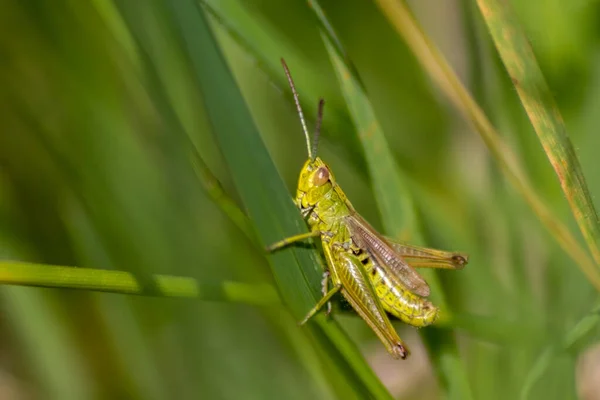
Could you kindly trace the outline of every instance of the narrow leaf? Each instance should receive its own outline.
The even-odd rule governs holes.
[[[600,291],[600,276],[594,262],[563,223],[551,212],[530,183],[523,169],[518,162],[515,155],[498,134],[487,117],[468,92],[439,50],[424,33],[408,9],[404,1],[386,0],[377,0],[377,4],[396,30],[404,39],[425,69],[466,119],[471,121],[477,132],[479,133],[510,183],[517,189],[546,228],[567,254],[575,261],[592,284]]]
[[[305,226],[270,158],[228,67],[216,45],[203,14],[193,0],[179,0],[171,4],[173,15],[191,59],[195,74],[205,99],[207,113],[212,123],[217,140],[232,174],[233,180],[250,218],[254,224],[261,243],[267,245],[286,237],[306,231]],[[281,251],[269,257],[273,273],[283,300],[296,319],[300,319],[316,302],[319,296],[319,283],[322,272],[313,250],[296,247]],[[349,381],[358,392],[377,398],[389,398],[389,394],[365,362],[358,350],[342,332],[336,323],[325,323],[323,318],[317,318],[318,326],[329,340],[322,343],[326,352],[335,351],[346,361],[340,364],[346,371]]]
[[[594,306],[590,313],[585,316],[571,329],[565,334],[559,343],[549,343],[538,357],[525,380],[520,397],[523,400],[529,399],[533,387],[542,377],[546,371],[552,364],[555,357],[570,349],[583,338],[587,336],[597,326],[600,321],[600,300]]]
[[[164,275],[156,275],[139,279],[132,273],[124,271],[93,269],[68,266],[59,266],[11,261],[0,261],[0,284],[39,287],[73,289],[146,296],[194,298],[210,301],[222,301],[239,302],[256,305],[273,305],[281,303],[274,288],[267,284],[251,284],[239,282],[220,282],[213,285],[199,282],[192,278]]]
[[[537,135],[551,164],[555,171],[573,214],[596,262],[596,267],[600,269],[600,222],[585,180],[581,166],[565,127],[563,120],[530,45],[513,11],[507,2],[495,0],[478,0],[479,7],[503,62],[509,74]]]

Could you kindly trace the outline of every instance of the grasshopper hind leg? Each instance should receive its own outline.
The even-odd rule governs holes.
[[[336,249],[335,256],[342,268],[332,271],[333,278],[334,282],[339,282],[342,286],[342,293],[347,300],[357,312],[373,330],[383,343],[394,358],[406,359],[410,353],[407,347],[400,338],[389,320],[382,304],[379,300],[361,261],[356,255],[350,254],[340,249]]]
[[[325,306],[330,310],[330,300],[336,293],[340,292],[355,310],[372,329],[384,344],[393,357],[403,359],[407,358],[410,353],[391,324],[383,307],[378,298],[361,261],[356,255],[350,253],[341,245],[324,243],[323,247],[327,262],[328,268],[323,275],[321,286],[323,296],[298,325],[303,325]],[[328,290],[330,279],[334,287]]]

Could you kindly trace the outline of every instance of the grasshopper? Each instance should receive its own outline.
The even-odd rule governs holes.
[[[420,267],[462,269],[468,261],[467,255],[399,243],[381,235],[357,213],[338,184],[329,166],[316,155],[324,104],[323,98],[319,103],[315,133],[312,145],[294,82],[283,58],[281,61],[291,89],[306,140],[308,157],[300,173],[295,202],[310,227],[310,232],[286,238],[268,247],[267,251],[273,251],[293,243],[314,237],[320,237],[327,264],[322,283],[322,297],[299,324],[304,324],[322,308],[327,306],[327,315],[331,312],[330,300],[339,291],[348,302],[377,335],[394,358],[405,359],[409,354],[409,350],[393,327],[386,313],[390,313],[405,323],[418,327],[423,327],[434,323],[440,310],[425,298],[430,294],[429,286],[414,268]]]

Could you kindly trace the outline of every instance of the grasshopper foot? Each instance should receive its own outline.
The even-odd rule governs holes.
[[[404,360],[410,355],[410,350],[409,352],[407,347],[406,347],[401,343],[397,343],[393,346],[392,351],[393,351],[392,356],[397,359],[400,358]]]
[[[409,355],[410,353],[408,349],[401,343],[397,343],[393,348],[393,354],[394,358],[406,359]]]

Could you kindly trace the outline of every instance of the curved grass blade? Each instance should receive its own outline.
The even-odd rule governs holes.
[[[523,105],[548,158],[558,177],[560,184],[598,268],[600,268],[600,222],[590,194],[577,156],[568,135],[562,118],[541,70],[538,65],[531,47],[513,11],[508,3],[495,0],[478,0],[477,3],[490,32],[496,47],[517,91]]]
[[[593,329],[597,327],[600,320],[600,300],[595,305],[590,313],[584,317],[569,331],[564,336],[560,343],[548,346],[540,355],[535,362],[528,375],[521,391],[520,398],[525,400],[530,398],[531,391],[536,383],[543,375],[547,369],[551,366],[553,359],[561,353],[570,349],[590,333]]]
[[[208,195],[212,200],[222,211],[246,236],[249,240],[258,245],[256,235],[249,219],[230,197],[225,192],[221,184],[212,172],[202,157],[199,150],[186,132],[185,128],[182,123],[172,105],[167,100],[169,96],[160,78],[155,66],[149,56],[135,40],[131,39],[132,44],[131,47],[136,49],[139,56],[144,62],[140,70],[145,72],[147,86],[152,94],[152,98],[160,105],[159,109],[164,119],[168,121],[170,126],[178,128],[173,133],[179,135],[189,148],[189,158],[197,177]]]
[[[222,282],[212,285],[201,283],[192,278],[166,275],[153,275],[150,280],[141,280],[136,278],[134,274],[124,271],[107,270],[29,263],[14,261],[0,261],[0,284],[38,287],[74,289],[123,294],[146,296],[193,298],[210,301],[220,301],[239,302],[256,305],[273,305],[280,304],[279,298],[274,288],[267,284],[250,284],[238,282]]]
[[[170,3],[172,14],[189,54],[195,75],[205,99],[207,114],[212,123],[217,140],[232,174],[234,183],[262,244],[266,244],[307,230],[270,158],[230,72],[213,38],[203,14],[195,2],[191,0],[180,0]],[[283,300],[297,320],[315,304],[319,296],[320,269],[312,249],[293,248],[268,257]],[[346,388],[350,382],[357,396],[368,396],[381,399],[390,398],[389,394],[365,362],[358,350],[342,332],[336,323],[325,323],[325,318],[317,318],[319,324],[312,328],[322,331],[328,340],[318,340],[324,352],[333,357],[340,357],[344,361],[336,363],[346,374]]]
[[[335,69],[352,118],[355,124],[366,153],[367,163],[386,232],[395,236],[405,236],[407,231],[420,236],[413,203],[404,178],[396,165],[370,103],[358,80],[351,73],[325,35],[323,35],[324,41]],[[424,338],[430,349],[430,353],[448,393],[450,399],[468,399],[472,398],[466,372],[458,352],[457,344],[450,330],[424,330]],[[427,271],[426,275],[431,286],[435,301],[444,309],[447,309],[440,282],[432,271]]]
[[[403,1],[387,0],[376,0],[378,5],[398,33],[402,36],[425,69],[468,121],[470,120],[486,144],[508,180],[524,198],[541,222],[567,254],[574,260],[591,283],[600,291],[600,276],[594,262],[574,237],[566,226],[550,212],[529,181],[523,169],[519,164],[515,155],[503,141],[482,110],[473,99],[441,53],[423,32]]]
[[[248,239],[257,244],[256,234],[249,219],[231,198],[225,192],[219,181],[212,173],[209,168],[201,157],[196,148],[190,151],[190,158],[199,180],[209,196],[213,201],[222,211],[245,235]]]
[[[325,36],[327,41],[333,50],[334,49],[338,57],[344,62],[346,67],[359,84],[361,88],[365,88],[363,84],[360,80],[360,77],[354,66],[350,61],[348,56],[339,38],[328,19],[324,11],[317,0],[308,0],[308,4],[316,18],[320,26],[321,34]]]

